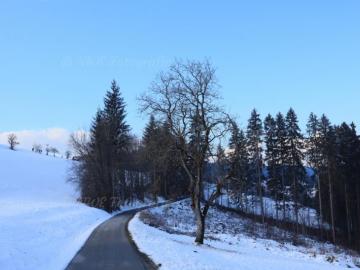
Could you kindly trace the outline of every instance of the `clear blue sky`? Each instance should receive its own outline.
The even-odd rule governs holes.
[[[315,1],[311,0],[285,1],[107,1],[46,1],[5,1],[0,1],[0,131],[59,127],[68,129],[87,128],[112,79],[116,79],[120,85],[128,106],[128,121],[135,133],[140,134],[146,119],[138,114],[136,97],[147,89],[156,74],[176,58],[191,59],[203,59],[207,56],[217,68],[225,104],[228,110],[239,117],[239,121],[244,125],[252,108],[256,107],[264,115],[269,112],[285,111],[292,105],[296,111],[303,127],[310,111],[320,114],[325,111],[334,123],[342,121],[354,121],[360,125],[360,1]]]

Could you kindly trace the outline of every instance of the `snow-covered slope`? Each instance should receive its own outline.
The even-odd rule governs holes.
[[[35,269],[40,270],[56,270],[63,269],[83,244],[96,226],[111,216],[105,212],[94,208],[88,207],[76,201],[77,195],[74,185],[66,181],[69,167],[72,161],[41,155],[26,151],[11,151],[0,145],[0,269],[5,270]]]
[[[297,246],[292,245],[287,239],[291,238],[291,234],[278,228],[268,227],[231,213],[212,208],[210,209],[206,223],[206,240],[204,245],[194,245],[194,234],[196,227],[189,200],[185,200],[173,204],[147,210],[137,214],[129,224],[129,229],[140,250],[149,255],[155,263],[160,264],[162,270],[172,269],[193,270],[230,270],[234,269],[251,270],[304,270],[323,270],[356,268],[360,261],[358,257],[349,255],[346,251],[332,245],[323,243],[301,236],[301,245]]]
[[[261,215],[261,209],[260,198],[255,195],[247,195],[243,194],[242,201],[238,200],[234,200],[230,194],[225,190],[223,190],[223,194],[216,200],[216,204],[229,208],[240,210],[246,213],[256,215]],[[299,206],[298,213],[298,220],[299,224],[314,228],[319,228],[319,217],[316,209],[311,208],[303,206]],[[265,216],[275,219],[283,220],[283,206],[280,201],[279,207],[277,212],[276,209],[277,209],[276,202],[272,198],[264,196],[263,198],[264,208],[264,212]],[[285,220],[291,222],[295,222],[296,218],[294,208],[294,203],[287,201],[286,206]],[[205,187],[204,192],[205,198],[208,198],[216,187],[212,184],[205,183]],[[323,222],[323,228],[328,229],[331,227],[325,222]]]

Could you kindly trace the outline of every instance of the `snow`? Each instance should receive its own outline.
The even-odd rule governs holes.
[[[344,251],[329,244],[323,244],[302,236],[303,246],[295,246],[283,240],[272,240],[267,237],[268,231],[263,225],[255,223],[232,213],[225,212],[215,209],[211,209],[207,220],[206,241],[204,245],[194,245],[194,236],[195,224],[188,199],[169,205],[143,211],[135,216],[129,223],[129,229],[133,238],[141,251],[149,255],[155,263],[161,265],[161,270],[174,269],[189,270],[193,269],[202,270],[228,269],[257,270],[276,270],[280,269],[287,270],[317,270],[346,269],[359,263],[359,258],[348,254]],[[287,233],[279,229],[272,228],[274,239]],[[328,262],[333,258],[334,262]]]
[[[107,213],[101,210],[89,207],[76,201],[78,195],[73,184],[66,182],[68,169],[72,162],[67,160],[34,153],[22,150],[14,151],[9,150],[4,146],[0,146],[0,269],[12,270],[33,269],[41,270],[64,269],[89,236],[95,227],[111,216]]]
[[[120,206],[120,210],[119,211],[115,211],[112,215],[116,215],[121,213],[129,211],[143,208],[148,207],[156,206],[157,204],[161,204],[167,202],[167,200],[166,199],[161,197],[157,197],[156,203],[152,198],[149,198],[145,197],[143,201],[136,200],[124,205]]]
[[[245,212],[246,213],[257,215],[261,215],[261,211],[260,200],[257,196],[248,195],[247,197],[244,193],[242,197],[243,201],[241,205],[246,206],[246,199],[248,203],[248,207],[239,207],[240,202],[235,202],[231,196],[223,189],[223,195],[218,198],[216,202],[217,204],[228,208],[237,209]],[[311,207],[300,206],[298,210],[298,220],[299,224],[304,225],[308,227],[315,228],[319,228],[319,217],[316,209],[310,208]],[[282,220],[283,218],[283,214],[282,201],[280,203],[278,211],[276,211],[276,202],[272,198],[264,196],[263,198],[264,208],[264,212],[265,216],[275,219]],[[294,209],[294,205],[290,202],[286,202],[286,206],[285,219],[287,221],[295,222],[296,218]],[[207,199],[215,188],[215,185],[206,183],[204,193]],[[330,228],[330,225],[323,221],[323,228],[328,229]]]

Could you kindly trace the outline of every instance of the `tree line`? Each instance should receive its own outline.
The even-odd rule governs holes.
[[[130,133],[130,127],[126,121],[126,106],[116,81],[112,81],[110,89],[106,92],[103,109],[98,110],[93,120],[89,134],[89,138],[84,134],[71,135],[71,141],[77,161],[74,165],[72,179],[78,183],[81,194],[81,200],[88,204],[111,212],[117,210],[123,205],[138,200],[143,201],[147,196],[157,201],[157,197],[171,198],[183,195],[187,192],[187,184],[184,180],[184,173],[180,168],[179,161],[172,147],[174,139],[166,123],[158,121],[152,116],[144,131],[143,137],[140,139]]]
[[[360,140],[354,123],[348,124],[332,125],[326,115],[318,117],[312,112],[308,120],[305,133],[301,132],[295,112],[291,107],[285,116],[281,112],[275,116],[267,115],[263,121],[257,111],[253,110],[245,130],[240,129],[236,123],[233,124],[232,133],[228,144],[229,154],[224,156],[224,149],[219,145],[218,152],[217,167],[222,168],[228,166],[229,160],[236,164],[235,177],[229,183],[229,193],[232,199],[241,210],[256,205],[260,205],[260,215],[263,223],[265,218],[263,195],[272,198],[275,202],[276,220],[289,221],[289,214],[294,215],[294,238],[300,233],[299,209],[306,206],[316,209],[318,214],[319,236],[334,243],[341,243],[354,248],[360,249]],[[256,202],[249,202],[249,195],[255,195]],[[330,231],[325,225],[330,225]]]
[[[299,209],[305,205],[318,210],[319,230],[322,238],[337,242],[345,237],[350,247],[360,247],[360,142],[354,124],[332,125],[327,117],[311,114],[307,126],[306,135],[301,132],[295,111],[291,108],[286,114],[268,115],[263,121],[256,110],[252,111],[247,127],[243,129],[237,124],[236,119],[228,114],[220,104],[219,87],[215,70],[208,61],[180,61],[173,64],[165,71],[159,74],[150,87],[139,99],[141,111],[150,116],[141,138],[134,137],[126,120],[126,105],[117,84],[114,80],[105,95],[103,108],[98,110],[93,120],[89,134],[72,135],[71,140],[78,161],[74,165],[74,179],[79,185],[82,201],[111,212],[134,200],[144,200],[145,196],[172,198],[187,195],[191,198],[191,204],[197,226],[195,242],[202,244],[204,240],[207,212],[214,205],[225,189],[229,191],[232,199],[241,207],[256,203],[260,205],[261,221],[265,222],[264,196],[271,197],[275,202],[277,219],[286,221],[290,210],[295,217],[294,236],[299,234]],[[205,196],[204,189],[212,181],[212,191]],[[225,150],[219,143],[229,141]],[[330,235],[328,230],[324,223],[331,225]],[[307,166],[313,172],[309,177]],[[215,165],[217,169],[209,175]]]
[[[203,243],[205,230],[205,220],[210,207],[220,195],[223,182],[231,177],[231,172],[219,182],[210,199],[202,207],[205,164],[215,155],[213,147],[218,140],[225,137],[230,130],[230,118],[217,103],[219,99],[215,74],[215,69],[207,62],[177,62],[169,68],[168,72],[160,74],[159,78],[151,85],[150,90],[139,99],[142,111],[148,113],[150,118],[141,139],[131,135],[130,127],[126,121],[126,106],[117,83],[113,81],[110,88],[105,95],[103,108],[99,109],[93,120],[89,134],[71,135],[71,143],[78,161],[74,163],[72,179],[77,182],[81,193],[80,200],[92,206],[98,207],[110,212],[118,209],[124,204],[129,203],[134,200],[143,200],[145,196],[151,196],[156,199],[158,195],[169,198],[187,195],[191,197],[192,207],[197,225],[196,242]]]
[[[16,146],[20,144],[17,137],[15,133],[10,133],[8,136],[8,142],[10,150],[15,150]],[[50,152],[54,157],[61,152],[55,147],[53,147],[47,144],[44,150],[46,155],[49,155]],[[43,146],[40,144],[34,143],[31,150],[36,153],[41,154],[42,154],[43,150]],[[70,150],[66,150],[64,154],[66,159],[70,159],[71,155],[71,151]]]

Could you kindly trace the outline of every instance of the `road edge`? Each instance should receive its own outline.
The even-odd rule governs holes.
[[[130,231],[128,227],[129,224],[135,216],[137,214],[141,212],[142,211],[152,208],[158,207],[169,204],[175,203],[175,202],[183,200],[187,198],[187,196],[184,196],[179,198],[175,199],[168,200],[164,202],[160,203],[157,203],[150,206],[140,208],[135,211],[134,212],[131,218],[127,221],[126,226],[126,232],[128,239],[130,243],[133,247],[144,260],[144,261],[150,269],[156,270],[160,268],[162,264],[156,264],[150,257],[150,256],[140,250],[133,238]],[[130,212],[133,210],[129,211]]]
[[[159,269],[160,265],[156,264],[150,257],[150,256],[140,250],[133,238],[130,231],[128,227],[129,224],[135,216],[137,214],[141,212],[140,210],[139,212],[135,212],[131,218],[127,221],[126,226],[126,232],[128,239],[130,243],[133,247],[143,259],[147,267],[149,267],[148,269],[156,270]]]

